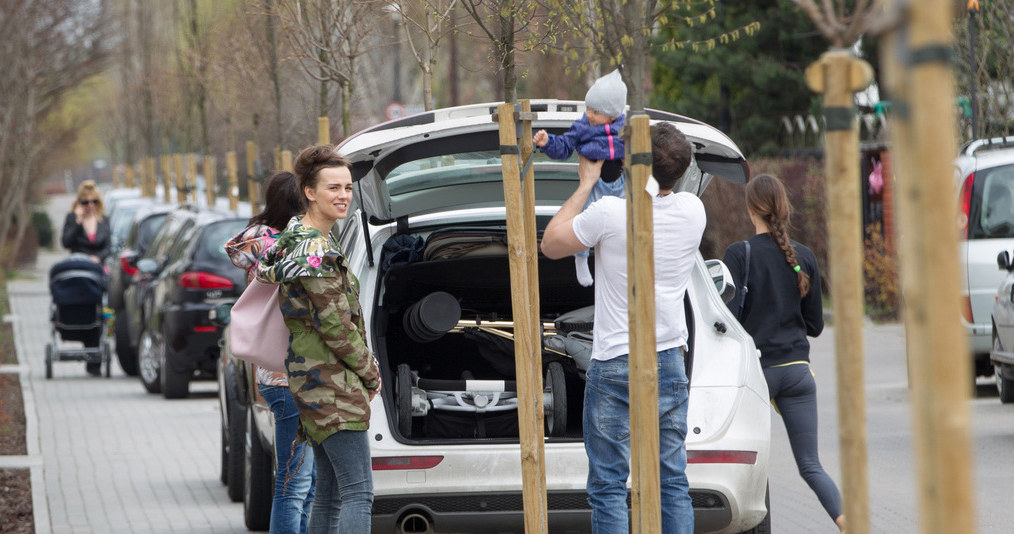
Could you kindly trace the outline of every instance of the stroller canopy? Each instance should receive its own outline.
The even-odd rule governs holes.
[[[51,269],[49,275],[49,285],[54,304],[58,306],[88,304],[100,304],[106,289],[106,276],[102,265],[83,254],[71,254],[69,257],[55,264]]]

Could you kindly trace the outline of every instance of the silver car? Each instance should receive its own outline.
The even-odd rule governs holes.
[[[990,359],[995,337],[991,316],[998,286],[1002,283],[1004,274],[996,269],[998,253],[1014,247],[1014,152],[1014,138],[996,138],[972,141],[963,146],[955,163],[955,178],[958,192],[959,224],[962,239],[959,244],[959,259],[961,264],[963,299],[960,314],[969,339],[976,376],[991,376],[996,366]]]

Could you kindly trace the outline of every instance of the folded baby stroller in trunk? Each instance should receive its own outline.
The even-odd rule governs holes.
[[[57,361],[85,361],[90,372],[97,375],[105,365],[105,376],[110,377],[110,349],[106,335],[106,318],[104,312],[104,302],[107,279],[102,265],[83,254],[72,254],[67,258],[60,261],[51,268],[49,275],[49,285],[52,301],[50,309],[52,342],[46,345],[46,378],[52,378],[52,362]],[[83,346],[67,346],[64,342],[80,342]]]

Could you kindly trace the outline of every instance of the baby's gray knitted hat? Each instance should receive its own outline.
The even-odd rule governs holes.
[[[586,107],[592,108],[596,111],[610,117],[616,118],[623,114],[626,106],[627,88],[621,77],[618,69],[597,79],[588,91],[585,98]]]

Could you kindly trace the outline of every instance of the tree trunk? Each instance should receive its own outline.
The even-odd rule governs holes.
[[[342,93],[342,101],[341,103],[342,115],[341,119],[343,132],[343,138],[347,138],[351,130],[351,102],[353,91],[353,82],[350,80],[342,84],[341,83]]]
[[[271,77],[274,93],[275,119],[274,123],[276,139],[279,146],[285,146],[282,129],[282,94],[279,68],[278,47],[276,25],[276,14],[274,13],[273,0],[264,0],[265,5],[267,12],[267,19],[266,30],[268,46],[269,60],[269,76]]]
[[[156,126],[154,116],[153,93],[151,83],[152,70],[151,66],[152,42],[151,14],[150,12],[151,6],[146,0],[138,0],[137,11],[137,32],[141,47],[141,85],[144,127],[145,147],[148,156],[154,157],[158,154]]]
[[[503,82],[503,94],[504,102],[512,103],[516,101],[516,86],[517,80],[515,66],[515,53],[514,42],[515,30],[514,26],[515,15],[513,10],[505,10],[510,12],[508,16],[500,15],[500,35],[496,44],[498,60]]]

